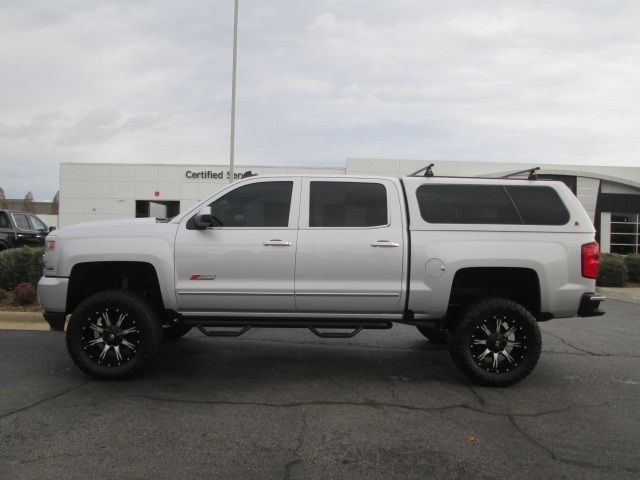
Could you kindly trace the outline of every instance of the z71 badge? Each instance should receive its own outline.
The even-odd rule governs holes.
[[[208,274],[195,274],[191,275],[190,280],[214,280],[216,279],[216,275]]]

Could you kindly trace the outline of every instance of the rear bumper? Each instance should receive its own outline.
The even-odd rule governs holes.
[[[604,295],[596,293],[584,293],[581,300],[578,312],[578,316],[583,317],[600,316],[605,314],[605,312],[599,309],[600,303],[606,299]]]

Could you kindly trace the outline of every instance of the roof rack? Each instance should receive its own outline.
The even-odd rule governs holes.
[[[420,169],[414,172],[407,176],[417,176],[424,171],[423,177],[433,177],[434,175],[432,168],[434,165],[434,163],[432,163],[427,166]]]
[[[535,167],[533,168],[527,169],[507,174],[501,177],[502,178],[509,178],[527,173],[529,174],[528,177],[529,180],[537,180],[538,178],[536,171],[540,170],[540,167]]]

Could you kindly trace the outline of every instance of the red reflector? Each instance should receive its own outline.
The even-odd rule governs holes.
[[[600,268],[600,251],[599,244],[596,242],[586,244],[582,245],[581,254],[581,260],[582,276],[586,278],[595,279],[598,277]]]

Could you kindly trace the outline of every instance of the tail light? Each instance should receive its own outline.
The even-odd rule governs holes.
[[[600,248],[598,242],[592,242],[587,244],[583,244],[581,248],[581,262],[582,276],[591,279],[597,279],[600,268]]]

